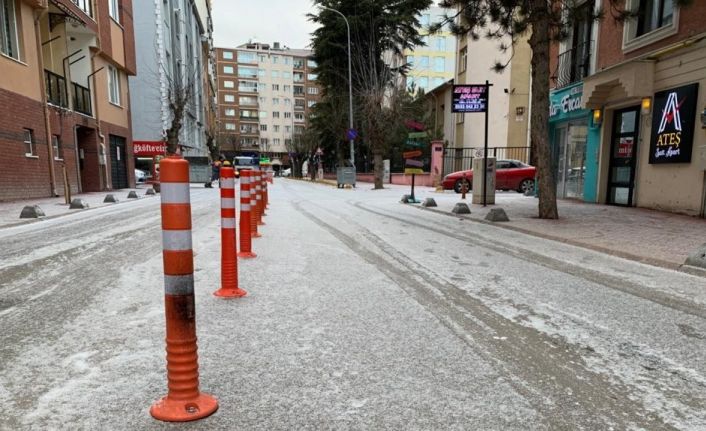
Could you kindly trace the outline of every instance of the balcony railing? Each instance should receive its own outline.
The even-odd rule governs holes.
[[[57,106],[68,108],[68,101],[66,79],[63,77],[48,70],[45,70],[45,81],[47,97],[48,102]]]
[[[74,110],[80,113],[90,116],[92,115],[91,98],[91,94],[89,89],[80,85],[76,83],[72,83],[73,95],[73,104]]]
[[[556,83],[556,88],[562,88],[579,81],[588,75],[590,70],[592,41],[588,41],[574,46],[570,49],[565,51],[558,56],[557,68],[553,77]]]

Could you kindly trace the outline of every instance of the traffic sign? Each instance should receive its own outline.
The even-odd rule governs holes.
[[[411,166],[421,168],[424,166],[424,162],[418,160],[412,159],[406,159],[405,161],[405,165],[407,166]]]
[[[420,150],[413,150],[415,151],[411,151],[405,152],[403,153],[403,157],[404,159],[408,159],[416,157],[422,156],[422,151]]]
[[[354,140],[358,138],[358,132],[354,129],[350,128],[352,129],[347,129],[346,134],[347,141],[348,140]]]
[[[424,173],[423,169],[417,168],[405,168],[405,175],[414,174],[422,174]]]

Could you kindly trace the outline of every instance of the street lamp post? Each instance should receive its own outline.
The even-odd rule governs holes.
[[[347,28],[348,52],[348,72],[349,94],[349,128],[352,132],[353,126],[353,108],[352,85],[351,53],[350,27],[347,18],[340,11],[321,5],[320,8],[334,12],[341,16],[345,21]],[[354,138],[350,134],[350,161],[352,166],[355,167],[354,156]]]

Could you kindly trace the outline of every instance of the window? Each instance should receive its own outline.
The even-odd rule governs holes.
[[[74,4],[75,4],[88,15],[92,17],[91,0],[73,0]]]
[[[224,94],[224,102],[233,103],[235,102],[235,96],[232,94]]]
[[[258,116],[258,111],[246,110],[241,110],[240,114],[240,118],[243,119],[256,119]]]
[[[280,118],[280,112],[278,111],[273,111],[272,116],[272,118]]]
[[[267,118],[267,111],[260,111],[259,114],[259,118]]]
[[[267,102],[267,98],[265,97],[259,97],[259,102],[264,104],[265,103]]]
[[[15,0],[0,0],[0,52],[8,56],[19,60],[19,41],[17,31],[17,16],[15,10]]]
[[[418,86],[421,88],[426,89],[424,90],[428,89],[429,84],[428,77],[419,77],[418,82]]]
[[[423,26],[429,26],[430,22],[430,15],[428,14],[422,14],[420,18],[420,24]]]
[[[406,58],[406,62],[412,67],[414,66],[414,58],[416,58],[412,55],[408,55]]]
[[[240,105],[251,106],[257,105],[257,103],[258,99],[256,97],[252,96],[239,96],[239,103]]]
[[[120,105],[120,75],[118,70],[114,67],[109,65],[108,68],[108,77],[109,97],[109,101],[114,104]]]
[[[284,61],[285,66],[286,65],[290,65],[292,61],[292,58],[290,57],[283,57]]]
[[[299,72],[295,72],[297,73],[293,73],[293,81],[296,82],[303,82],[304,80],[304,74]]]
[[[464,47],[460,52],[458,68],[458,73],[462,73],[466,71],[467,57],[468,52],[467,51],[467,47]]]
[[[304,60],[302,59],[295,59],[293,62],[293,68],[296,69],[303,69],[304,67]]]
[[[639,3],[637,23],[635,38],[665,26],[672,24],[674,11],[672,0],[640,0]]]
[[[257,58],[256,54],[252,52],[240,51],[238,54],[237,59],[238,63],[245,63],[252,64],[256,63],[256,58]]]
[[[285,126],[285,133],[291,133],[291,126]]]
[[[267,84],[263,83],[258,83],[257,86],[257,91],[265,91],[267,88]]]
[[[225,129],[228,130],[236,130],[236,126],[235,123],[225,123]]]
[[[273,144],[276,145],[280,145],[280,138],[274,138],[273,140]]]
[[[445,51],[446,49],[446,37],[444,36],[438,36],[436,39],[436,50],[441,51]]]
[[[283,71],[282,74],[282,78],[287,79],[291,79],[292,75],[291,72],[285,71]]]
[[[24,138],[25,152],[25,156],[30,157],[36,157],[33,135],[33,130],[29,129],[24,129]]]
[[[304,115],[301,113],[295,113],[294,116],[294,120],[299,122],[303,122],[304,120]]]
[[[257,73],[259,77],[265,77],[266,75],[266,70],[264,69],[258,69]]]
[[[239,81],[239,84],[238,91],[245,92],[257,92],[257,87],[258,87],[256,82],[246,81]],[[228,88],[227,85],[226,88]]]
[[[424,47],[429,47],[429,36],[427,35],[422,37],[422,43]]]
[[[257,68],[251,67],[239,67],[238,70],[238,75],[239,77],[248,78],[256,78],[258,74],[258,72]]]
[[[279,98],[273,98],[272,101],[273,105],[279,105],[279,100],[280,102]]]
[[[290,92],[291,90],[291,85],[284,85],[283,90],[285,92]]]
[[[309,59],[307,61],[307,66],[310,68],[315,68],[317,67],[317,63],[313,60]]]
[[[284,114],[284,118],[286,119],[290,119],[292,117],[292,113],[290,112],[285,112]]]
[[[279,91],[280,87],[280,85],[278,84],[272,84],[272,90],[275,91]]]
[[[295,84],[293,93],[295,96],[300,95],[304,95],[304,86],[300,86],[296,85]]]
[[[445,58],[443,57],[435,57],[434,60],[434,71],[437,72],[445,72]]]
[[[421,56],[420,59],[419,65],[419,69],[424,70],[428,69],[429,67],[429,57],[427,56]]]
[[[280,126],[278,125],[274,125],[273,127],[273,131],[277,133],[280,131]]]
[[[286,138],[285,141],[285,146],[290,146],[292,143],[292,139]]]
[[[222,55],[223,59],[230,60],[234,59],[233,58],[233,52],[231,51],[223,51]]]
[[[279,62],[279,56],[272,56],[272,63],[274,64],[278,64]]]
[[[62,154],[61,151],[61,143],[60,136],[58,135],[52,135],[52,143],[54,158],[56,160],[63,160]]]
[[[234,88],[234,81],[228,80],[224,80],[223,82],[224,88]]]
[[[307,102],[307,106],[310,108],[314,106],[316,103],[316,101],[312,100],[308,100]]]
[[[234,74],[234,67],[232,66],[223,66],[223,73],[226,74]]]
[[[266,124],[262,124],[261,126],[260,124],[260,131],[267,131],[267,126]]]
[[[271,73],[271,77],[274,78],[279,78],[280,74],[279,75],[279,71],[275,70],[272,70]]]
[[[260,145],[262,146],[266,146],[268,143],[268,139],[266,138],[260,138]]]
[[[284,101],[284,105],[287,106],[291,106],[291,99],[287,98],[285,98]]]
[[[307,90],[308,94],[313,95],[315,95],[319,93],[319,88],[317,87],[308,87]]]
[[[317,80],[318,76],[318,75],[313,73],[309,73],[308,75],[307,73],[307,79],[311,81],[313,81]]]
[[[406,84],[407,88],[412,88],[412,87],[414,84],[414,78],[410,76],[407,76],[406,80]]]
[[[232,117],[234,117],[236,112],[236,110],[232,108],[227,108],[229,109],[225,109],[225,116]]]
[[[259,62],[261,63],[265,63],[267,58],[265,55],[259,55],[258,58],[259,58]]]
[[[109,13],[110,17],[114,19],[117,23],[120,23],[119,14],[119,3],[118,5],[119,0],[109,0]]]
[[[435,77],[434,79],[433,77],[433,86],[436,87],[437,87],[443,84],[444,82],[444,78],[439,77]]]

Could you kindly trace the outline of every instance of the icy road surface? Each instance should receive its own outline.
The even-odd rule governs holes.
[[[219,189],[192,188],[192,196],[201,390],[218,396],[221,409],[203,421],[175,426],[152,420],[148,406],[166,393],[159,198],[151,198],[0,230],[0,430],[45,429],[89,430],[244,429],[281,430],[304,429],[547,430],[706,429],[706,280],[397,203],[404,188],[372,191],[367,183],[348,190],[281,179],[271,189],[271,204],[261,238],[253,241],[257,259],[239,261],[240,285],[250,293],[244,300],[222,300],[211,295],[219,286]]]

